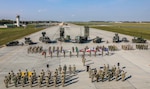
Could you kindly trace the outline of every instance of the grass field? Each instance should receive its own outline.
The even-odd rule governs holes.
[[[19,28],[15,27],[17,28],[0,28],[0,45],[6,44],[7,42],[12,41],[25,36],[38,31],[42,30],[44,28],[35,28],[35,26],[33,25],[29,25],[25,28],[21,27]]]
[[[115,32],[128,35],[132,36],[141,37],[141,36],[146,39],[149,39],[150,41],[150,23],[114,23],[100,22],[78,22],[73,24],[80,25],[88,25],[89,27],[99,29],[108,31]]]

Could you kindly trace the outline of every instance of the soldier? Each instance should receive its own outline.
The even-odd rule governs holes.
[[[105,72],[103,70],[101,76],[102,82],[104,82],[104,80]]]
[[[24,79],[26,85],[28,81],[28,78],[27,73],[24,73]]]
[[[57,51],[59,52],[59,47],[57,47]]]
[[[54,85],[56,88],[57,84],[57,76],[55,75],[53,77]]]
[[[28,76],[29,73],[27,69],[26,68],[26,73],[25,71],[27,82],[28,80],[28,78],[29,74]]]
[[[65,75],[66,73],[67,68],[66,63],[63,68]]]
[[[103,68],[105,72],[106,70],[106,65],[104,63],[104,67]]]
[[[9,85],[10,83],[11,85],[11,75],[9,71],[8,75],[7,79],[8,78]]]
[[[62,87],[64,87],[65,81],[65,77],[66,76],[62,75],[61,80],[62,83]]]
[[[36,73],[34,69],[33,72],[33,81],[36,81]]]
[[[71,65],[69,65],[69,74],[71,75],[72,74]]]
[[[51,45],[49,48],[49,55],[51,51]]]
[[[76,67],[77,66],[73,65],[72,70],[75,75],[76,72]]]
[[[16,76],[17,80],[17,84],[20,84],[20,74],[18,72]]]
[[[76,52],[78,52],[78,47],[76,47]]]
[[[65,58],[65,49],[63,52]]]
[[[95,76],[94,71],[92,71],[91,78],[91,82],[93,82]]]
[[[60,64],[58,69],[59,73],[60,74],[61,74],[62,68]]]
[[[72,51],[74,54],[74,47],[72,47]]]
[[[6,88],[8,88],[9,79],[8,79],[6,75],[4,81]]]
[[[89,72],[88,70],[89,74],[89,78],[91,78],[92,74],[92,70],[89,66]]]
[[[60,50],[62,54],[63,47],[61,45],[61,49]]]
[[[127,72],[124,72],[123,70],[122,77],[122,81],[125,81],[125,76]]]
[[[59,51],[57,49],[57,57],[59,57]]]
[[[53,54],[55,51],[55,46],[53,46]]]
[[[23,77],[22,75],[21,80],[22,87],[24,87],[25,81],[24,75]]]
[[[98,83],[99,79],[99,73],[96,73],[95,78],[96,76],[96,80]]]
[[[116,81],[118,81],[119,73],[119,69],[117,69],[115,73],[116,79]]]
[[[108,81],[111,81],[112,73],[111,71],[108,71]]]
[[[38,77],[38,84],[40,88],[41,86],[41,81],[42,83],[41,79],[42,81],[40,74]]]
[[[11,80],[13,80],[14,74],[14,73],[11,69]]]
[[[72,54],[71,50],[70,53],[70,59],[72,55]]]
[[[17,87],[17,81],[18,83],[17,76],[14,76],[13,79],[15,87]]]
[[[33,80],[31,75],[29,78],[29,84],[31,88],[32,86],[32,84]]]
[[[58,76],[58,70],[56,68],[55,74],[56,72],[56,76]]]
[[[49,87],[49,78],[50,77],[46,76],[46,86]]]
[[[51,71],[49,71],[48,74],[48,78],[51,79]]]

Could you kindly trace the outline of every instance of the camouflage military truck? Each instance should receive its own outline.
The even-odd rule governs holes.
[[[132,40],[133,43],[146,43],[147,40],[146,40],[141,37],[134,37]]]
[[[113,42],[116,43],[120,42],[119,35],[118,36],[117,32],[113,38]]]
[[[33,45],[32,39],[31,41],[30,37],[26,38],[25,36],[25,44],[31,45],[32,43]]]
[[[101,43],[102,42],[102,38],[101,38],[97,36],[97,37],[93,39],[93,43]]]
[[[42,32],[42,37],[39,38],[39,42],[40,41],[44,43],[50,43],[51,41],[49,37],[44,35],[46,35],[46,32]]]

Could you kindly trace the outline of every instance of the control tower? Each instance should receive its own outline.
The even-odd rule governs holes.
[[[16,17],[16,23],[17,27],[20,27],[20,16],[18,14]]]

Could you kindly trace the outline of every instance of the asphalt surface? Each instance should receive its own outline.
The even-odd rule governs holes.
[[[62,87],[60,83],[56,88],[51,83],[51,87],[46,87],[44,83],[41,88],[39,88],[35,83],[32,88],[32,89],[49,89],[47,88],[56,89],[150,89],[150,41],[148,41],[149,49],[147,50],[141,50],[135,49],[135,44],[132,43],[131,40],[133,37],[125,35],[119,34],[120,37],[127,37],[127,40],[128,38],[130,42],[126,43],[120,42],[122,43],[112,43],[112,38],[114,35],[114,33],[90,28],[90,35],[89,39],[92,39],[98,36],[102,37],[104,42],[100,43],[93,43],[92,41],[87,43],[80,44],[76,43],[68,43],[60,42],[47,44],[39,42],[39,38],[41,35],[42,31],[32,34],[26,37],[30,37],[33,42],[37,42],[37,44],[31,46],[43,46],[44,50],[46,50],[47,52],[46,58],[41,54],[37,53],[29,54],[27,53],[27,49],[29,45],[20,46],[8,47],[4,47],[0,48],[0,89],[5,89],[4,78],[12,69],[16,74],[20,68],[24,72],[27,68],[30,72],[31,71],[35,69],[37,72],[37,74],[41,74],[40,73],[43,68],[45,72],[48,70],[46,66],[48,63],[50,66],[49,68],[53,73],[57,67],[58,68],[59,65],[65,65],[65,63],[68,67],[69,65],[73,66],[75,63],[77,70],[77,74],[75,75],[70,76],[67,74],[68,76],[66,81],[65,87]],[[66,50],[71,50],[73,46],[74,47],[79,47],[77,48],[82,49],[86,46],[90,47],[91,48],[98,46],[96,45],[101,46],[115,45],[117,46],[119,50],[117,51],[111,51],[109,55],[100,56],[98,53],[96,57],[95,57],[93,52],[91,58],[86,52],[86,65],[90,65],[90,67],[94,69],[95,68],[100,69],[98,68],[103,67],[104,64],[109,64],[111,69],[111,66],[117,65],[118,61],[120,64],[120,68],[124,67],[124,71],[126,71],[127,72],[126,77],[126,81],[122,82],[121,80],[117,81],[113,80],[112,81],[96,82],[91,83],[91,79],[89,77],[88,72],[86,72],[86,66],[83,66],[81,56],[82,53],[79,53],[79,57],[76,56],[76,53],[73,53],[73,55],[70,59],[69,54],[70,53],[66,53],[66,57],[64,59],[63,54],[60,54],[60,57],[56,57],[56,53],[52,54],[55,56],[52,59],[48,53],[48,48],[49,46],[54,47],[52,46],[58,47],[56,46],[61,47],[61,46]],[[75,36],[84,34],[82,33],[84,29],[82,26],[71,25],[65,29],[65,35],[70,35],[72,39],[76,37]],[[54,40],[59,37],[59,26],[53,26],[55,27],[51,27],[44,30],[47,34],[46,35],[50,37],[51,40]],[[122,50],[120,46],[124,44],[129,44],[133,46],[135,50]],[[24,86],[23,88],[20,84],[17,88],[18,89],[31,89],[29,85]],[[12,84],[8,86],[11,89],[16,89],[16,87]],[[21,42],[24,42],[24,38],[18,40]],[[107,44],[106,42],[108,39],[109,43]]]

